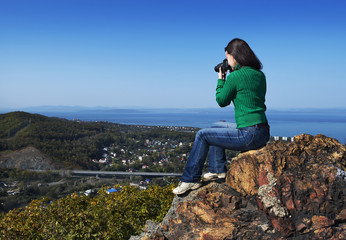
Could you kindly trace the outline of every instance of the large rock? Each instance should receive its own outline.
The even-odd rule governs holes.
[[[221,239],[346,239],[346,210],[345,206],[346,176],[346,148],[336,140],[320,135],[313,136],[304,134],[296,137],[292,143],[276,142],[270,143],[264,148],[239,154],[230,164],[225,183],[210,183],[194,191],[174,198],[171,208],[161,223],[148,222],[144,233],[131,239],[202,239],[206,240]]]
[[[345,234],[345,178],[346,158],[345,147],[336,140],[322,135],[313,136],[304,134],[296,137],[292,143],[274,142],[259,150],[240,154],[232,163],[226,179],[227,184],[245,196],[255,196],[260,210],[265,213],[275,230],[285,237],[293,235],[308,234],[314,238],[326,239]]]
[[[0,168],[13,168],[33,170],[45,170],[54,169],[54,165],[52,159],[48,156],[42,153],[37,149],[33,147],[30,146],[25,148],[21,150],[15,151],[0,157]]]

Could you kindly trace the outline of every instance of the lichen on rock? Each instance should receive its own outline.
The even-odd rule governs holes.
[[[281,202],[277,197],[273,195],[272,191],[277,179],[273,177],[272,173],[268,173],[267,177],[269,182],[269,184],[263,185],[259,187],[258,191],[258,195],[264,206],[264,208],[268,210],[276,216],[280,217],[284,217],[288,215],[287,208],[283,207]]]

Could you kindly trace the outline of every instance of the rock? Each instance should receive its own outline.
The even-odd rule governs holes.
[[[14,168],[34,170],[45,170],[54,169],[54,165],[52,159],[44,154],[43,155],[40,151],[33,147],[26,147],[26,148],[4,155],[5,156],[0,156],[0,168]]]
[[[346,148],[336,140],[322,135],[311,136],[304,134],[295,137],[294,142],[289,143],[279,142],[273,142],[260,149],[242,153],[232,160],[225,183],[212,182],[196,190],[174,198],[171,208],[161,223],[149,223],[150,227],[137,239],[201,239],[205,240],[224,239],[346,239],[346,212],[345,208],[346,174]]]
[[[293,235],[297,231],[309,232],[328,228],[333,229],[324,237],[331,237],[339,231],[330,227],[335,225],[333,219],[340,215],[342,220],[342,212],[345,207],[345,170],[346,164],[345,147],[336,140],[322,135],[313,136],[304,134],[296,137],[293,143],[274,142],[259,150],[240,154],[232,163],[225,182],[233,188],[246,196],[256,196],[260,210],[265,212],[275,229],[285,237]],[[305,224],[301,219],[310,220],[310,225]],[[246,172],[251,168],[252,172]]]
[[[269,231],[273,230],[264,214],[260,212],[256,206],[250,201],[235,191],[225,184],[221,184],[216,182],[212,182],[197,190],[191,192],[185,196],[178,196],[174,198],[172,205],[162,222],[156,226],[156,232],[148,231],[138,239],[202,239],[206,240],[227,239],[234,239],[234,237],[241,239],[246,239],[246,236],[267,239],[271,239],[278,235]]]

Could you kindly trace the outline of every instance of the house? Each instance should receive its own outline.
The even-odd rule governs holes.
[[[89,189],[85,191],[84,194],[85,195],[87,196],[91,194],[90,193],[93,191],[90,189]]]
[[[108,162],[109,161],[105,158],[101,158],[103,159],[99,159],[99,163],[104,164]]]
[[[108,189],[106,190],[107,194],[114,193],[114,192],[118,192],[120,190],[113,188]]]
[[[20,193],[20,191],[18,190],[11,190],[7,191],[8,196],[9,195],[13,195],[12,196]]]

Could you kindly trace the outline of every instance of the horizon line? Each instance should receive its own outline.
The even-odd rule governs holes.
[[[98,110],[199,110],[205,109],[214,110],[221,110],[226,108],[214,107],[152,107],[130,106],[97,106],[67,105],[42,105],[40,106],[16,107],[3,107],[5,108],[0,107],[0,112],[28,111],[35,111],[46,112],[44,111],[53,112],[76,111],[85,110],[83,111]],[[301,110],[299,111],[310,110],[346,110],[346,107],[329,107],[331,108],[325,107],[275,107],[271,108],[267,108],[267,111],[294,111]],[[233,111],[234,109],[232,106],[231,108]]]

